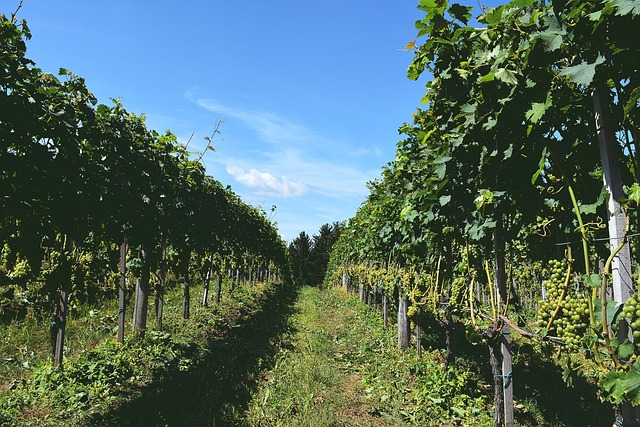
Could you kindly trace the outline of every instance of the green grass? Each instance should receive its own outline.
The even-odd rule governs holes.
[[[306,287],[301,289],[291,321],[292,328],[272,366],[262,372],[260,381],[245,412],[236,416],[234,425],[260,426],[493,426],[493,378],[488,366],[488,351],[485,345],[471,346],[460,343],[454,363],[448,370],[444,369],[444,350],[435,346],[424,350],[420,358],[413,349],[403,353],[397,350],[395,324],[384,327],[379,313],[359,302],[356,296],[347,294],[344,288],[322,290]],[[516,426],[591,426],[608,425],[612,413],[609,406],[598,401],[597,386],[583,378],[575,379],[573,388],[566,387],[562,380],[562,367],[554,360],[546,359],[532,348],[516,342],[514,346],[516,353],[514,369]],[[438,331],[425,330],[425,335],[435,335]],[[438,339],[424,340],[435,344]]]
[[[64,371],[53,369],[49,361],[48,318],[31,313],[25,319],[8,324],[1,332],[0,354],[3,359],[0,395],[0,425],[37,426],[315,426],[492,426],[492,376],[488,368],[486,346],[464,346],[462,336],[454,364],[446,371],[443,366],[444,350],[438,347],[437,330],[425,330],[424,343],[430,345],[419,358],[413,348],[404,353],[397,350],[395,325],[383,327],[380,313],[364,305],[342,288],[324,290],[308,287],[298,289],[282,286],[258,285],[224,293],[222,304],[203,307],[199,304],[200,287],[192,290],[192,316],[184,321],[180,288],[166,295],[165,332],[154,332],[151,316],[146,340],[128,339],[123,347],[114,341],[116,305],[106,304],[98,308],[76,307],[70,317]],[[516,341],[514,345],[514,382],[517,426],[606,426],[611,410],[597,401],[597,387],[587,378],[576,377],[570,389],[562,381],[562,365],[556,360],[545,359],[535,348]]]
[[[488,425],[489,419],[485,397],[471,397],[464,393],[472,373],[459,368],[452,372],[443,372],[438,354],[417,359],[411,352],[404,354],[395,349],[395,332],[392,327],[384,328],[378,316],[357,301],[342,288],[323,291],[308,287],[301,290],[292,321],[293,331],[289,337],[290,347],[281,351],[274,367],[263,374],[263,380],[244,415],[243,424],[253,426],[355,426],[454,425],[459,416],[456,411],[465,415],[471,425]],[[459,404],[460,408],[452,409],[451,402]]]
[[[254,286],[237,288],[232,294],[225,293],[221,304],[202,307],[199,302],[200,288],[193,288],[191,319],[183,320],[181,290],[177,289],[166,295],[165,332],[155,332],[153,318],[149,318],[147,337],[141,341],[129,336],[123,346],[115,342],[115,310],[108,304],[99,309],[75,308],[69,318],[65,355],[64,370],[54,369],[49,361],[48,321],[30,313],[25,319],[10,324],[3,330],[1,355],[12,362],[3,365],[3,387],[0,391],[0,425],[24,426],[137,425],[185,425],[186,420],[192,420],[188,425],[207,425],[229,417],[224,412],[238,412],[234,407],[244,405],[248,392],[238,395],[242,385],[251,383],[250,375],[262,368],[261,359],[268,360],[278,329],[259,331],[264,346],[256,351],[256,323],[265,324],[265,316],[274,321],[289,315],[285,305],[292,300],[293,290],[282,286],[259,284]],[[239,357],[237,353],[254,346],[252,351]],[[226,369],[220,361],[229,358]],[[203,407],[193,406],[202,401]]]

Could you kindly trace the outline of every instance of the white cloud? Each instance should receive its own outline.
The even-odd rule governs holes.
[[[238,181],[253,191],[257,194],[262,194],[286,198],[293,197],[298,197],[306,194],[308,190],[306,186],[299,182],[293,181],[284,176],[279,179],[267,172],[261,172],[253,168],[248,171],[236,166],[227,166],[226,171]]]

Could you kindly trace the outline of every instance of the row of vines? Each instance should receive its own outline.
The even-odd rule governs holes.
[[[556,1],[516,0],[473,16],[472,8],[442,0],[420,0],[418,7],[426,16],[416,23],[419,41],[406,46],[415,55],[407,73],[411,80],[430,73],[421,109],[400,130],[405,139],[398,143],[395,159],[384,167],[381,178],[369,184],[370,195],[344,229],[332,252],[325,283],[360,286],[361,298],[381,298],[386,317],[388,301],[397,301],[399,346],[409,347],[409,326],[429,317],[446,330],[447,363],[453,362],[455,326],[465,326],[467,340],[486,345],[495,380],[495,426],[513,425],[512,377],[509,348],[511,331],[545,346],[557,346],[562,353],[584,357],[581,369],[598,378],[603,398],[615,403],[618,424],[640,425],[635,406],[640,404],[639,320],[637,234],[640,230],[640,160],[637,141],[640,134],[640,48],[640,3],[627,0],[572,0]],[[481,26],[470,25],[473,17]]]
[[[285,244],[264,211],[246,204],[229,188],[207,175],[202,159],[218,137],[220,122],[216,124],[212,135],[204,138],[206,149],[191,153],[170,131],[161,134],[145,126],[145,117],[128,112],[117,99],[112,106],[99,104],[81,77],[61,68],[58,76],[41,71],[26,55],[26,44],[31,35],[26,22],[17,20],[16,12],[10,16],[0,15],[0,248],[0,317],[2,322],[16,321],[30,312],[51,316],[50,334],[55,365],[62,365],[66,319],[71,305],[97,304],[105,298],[119,298],[118,341],[124,341],[126,313],[133,311],[133,330],[140,339],[146,334],[149,299],[155,294],[156,328],[161,330],[164,293],[169,280],[184,287],[184,317],[189,317],[189,288],[197,274],[206,283],[202,303],[208,302],[208,286],[214,274],[218,275],[218,299],[222,275],[233,275],[233,280],[288,280],[289,270]]]

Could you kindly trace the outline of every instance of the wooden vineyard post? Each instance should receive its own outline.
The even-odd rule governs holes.
[[[409,331],[408,308],[408,301],[399,292],[398,301],[398,312],[397,316],[398,338],[398,345],[401,350],[406,351],[409,347],[410,336]]]
[[[59,294],[59,299],[56,307],[55,307],[52,325],[54,327],[53,354],[53,365],[56,367],[61,367],[63,362],[64,344],[67,313],[70,294],[62,289]]]
[[[608,226],[611,251],[615,250],[625,235],[626,225],[626,213],[621,209],[620,200],[624,196],[619,162],[617,154],[616,139],[610,127],[605,119],[600,90],[595,88],[591,94],[595,112],[595,121],[600,150],[604,184],[609,196],[607,207],[609,215]],[[631,275],[631,266],[629,245],[627,243],[612,260],[613,297],[617,303],[624,303],[633,293],[633,283]],[[628,327],[623,331],[628,334]],[[629,335],[630,340],[633,337]]]
[[[71,297],[71,293],[67,289],[68,284],[71,283],[71,252],[73,248],[73,241],[70,236],[65,236],[63,247],[63,261],[65,265],[65,276],[62,283],[60,283],[61,288],[58,295],[58,300],[54,308],[50,329],[53,355],[53,365],[56,367],[61,367],[63,362],[64,350],[64,344],[69,301]]]
[[[378,304],[379,296],[379,289],[378,285],[375,285],[373,289],[374,310],[378,311],[379,302]]]
[[[190,277],[188,269],[185,275],[185,281],[183,291],[183,319],[189,319],[190,315]]]
[[[159,280],[156,287],[155,304],[156,316],[156,331],[163,331],[163,318],[164,300],[165,288],[167,272],[167,246],[166,241],[164,238],[162,241],[162,248],[160,268],[160,275]]]
[[[503,391],[504,395],[504,412],[505,416],[504,423],[505,427],[514,427],[514,410],[513,395],[512,366],[510,331],[509,325],[505,324],[502,328],[501,342],[502,364]]]
[[[382,298],[383,323],[386,328],[388,325],[388,299],[386,291],[383,291]]]
[[[503,325],[501,329],[500,343],[500,349],[502,360],[501,389],[504,414],[504,427],[514,427],[513,388],[510,337],[509,325]],[[507,280],[505,256],[505,244],[503,232],[502,216],[498,215],[496,221],[496,227],[494,231],[494,247],[495,269],[495,277],[494,282],[497,305],[497,314],[503,311],[503,307],[507,302]],[[503,409],[496,405],[495,411],[498,412]],[[499,317],[496,317],[495,322],[499,322]]]
[[[422,357],[421,336],[421,329],[420,324],[416,323],[415,331],[416,345],[416,353],[418,358]],[[421,308],[417,308],[418,319],[420,316],[421,312]]]
[[[606,117],[606,111],[603,107],[602,91],[596,87],[592,92],[592,100],[594,107],[595,122],[600,151],[604,185],[609,195],[607,206],[609,216],[608,221],[608,227],[611,251],[615,250],[625,236],[626,230],[626,215],[619,202],[624,195],[615,135]],[[611,269],[613,288],[613,298],[619,304],[623,304],[633,293],[633,283],[631,273],[631,258],[629,246],[627,242],[612,260]],[[640,426],[640,407],[634,407],[628,402],[622,402],[621,409],[624,426]],[[617,339],[621,342],[628,338],[633,343],[633,337],[627,321],[623,318],[618,324]]]
[[[496,331],[490,331],[487,337],[488,341],[489,358],[491,369],[493,375],[494,389],[494,422],[493,427],[503,427],[503,416],[504,402],[503,383],[500,372],[501,371],[499,361],[500,344],[495,335]]]
[[[203,288],[202,304],[203,306],[207,306],[208,305],[208,301],[209,287],[211,279],[212,271],[212,261],[210,258],[207,262],[206,266],[206,270]]]
[[[120,247],[119,273],[118,294],[119,299],[118,310],[118,322],[117,341],[122,344],[124,343],[124,339],[125,333],[124,334],[126,314],[126,251],[127,247],[126,242],[126,237],[123,232],[123,238]]]
[[[220,272],[217,276],[216,296],[215,301],[216,299],[216,304],[220,304],[221,298],[221,294],[223,278],[221,273]]]
[[[134,319],[134,331],[138,339],[143,339],[145,335],[147,324],[148,298],[149,294],[150,268],[150,255],[144,246],[142,249],[142,255],[143,263],[141,276],[137,283],[135,296]]]

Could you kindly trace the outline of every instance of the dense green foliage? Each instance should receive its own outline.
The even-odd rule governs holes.
[[[613,339],[607,329],[614,326],[615,303],[602,304],[611,280],[608,262],[602,275],[596,274],[599,259],[606,260],[614,243],[608,244],[606,194],[595,114],[601,114],[608,134],[616,137],[612,151],[606,153],[619,168],[627,199],[614,194],[623,204],[631,232],[638,232],[638,121],[640,92],[638,50],[640,10],[633,1],[553,1],[517,0],[476,15],[479,27],[471,26],[472,8],[445,1],[421,0],[418,7],[426,16],[415,24],[422,42],[407,45],[415,54],[407,74],[412,79],[429,72],[422,108],[414,114],[413,122],[400,127],[404,138],[398,145],[395,159],[386,166],[381,178],[370,184],[370,195],[343,231],[333,251],[326,280],[327,284],[360,282],[376,293],[378,289],[410,299],[414,323],[431,317],[450,331],[454,322],[466,325],[468,340],[499,350],[500,331],[508,317],[517,323],[523,314],[522,297],[533,294],[540,300],[542,279],[561,282],[547,303],[547,316],[526,335],[542,342],[554,334],[565,338],[564,350],[582,349],[593,362],[582,367],[600,373],[605,397],[616,403],[626,399],[640,404],[634,354],[640,354],[638,345]],[[564,258],[570,267],[567,282],[544,263]]]
[[[175,276],[186,278],[190,266],[199,270],[215,252],[218,271],[228,268],[279,269],[285,278],[289,274],[285,245],[264,212],[246,204],[228,188],[206,174],[202,153],[192,153],[170,133],[160,134],[146,127],[144,117],[129,113],[116,99],[112,106],[99,104],[80,77],[65,69],[57,76],[41,71],[26,55],[26,41],[31,37],[26,22],[2,15],[0,19],[0,111],[0,169],[0,211],[0,309],[5,317],[11,317],[29,307],[51,307],[57,303],[59,289],[71,293],[80,301],[94,301],[101,296],[113,294],[118,276],[118,246],[126,238],[129,245],[130,282],[135,276],[148,283],[150,272],[168,267]],[[206,151],[219,131],[217,125],[212,137],[206,137]],[[161,247],[168,248],[168,259],[161,260]]]

